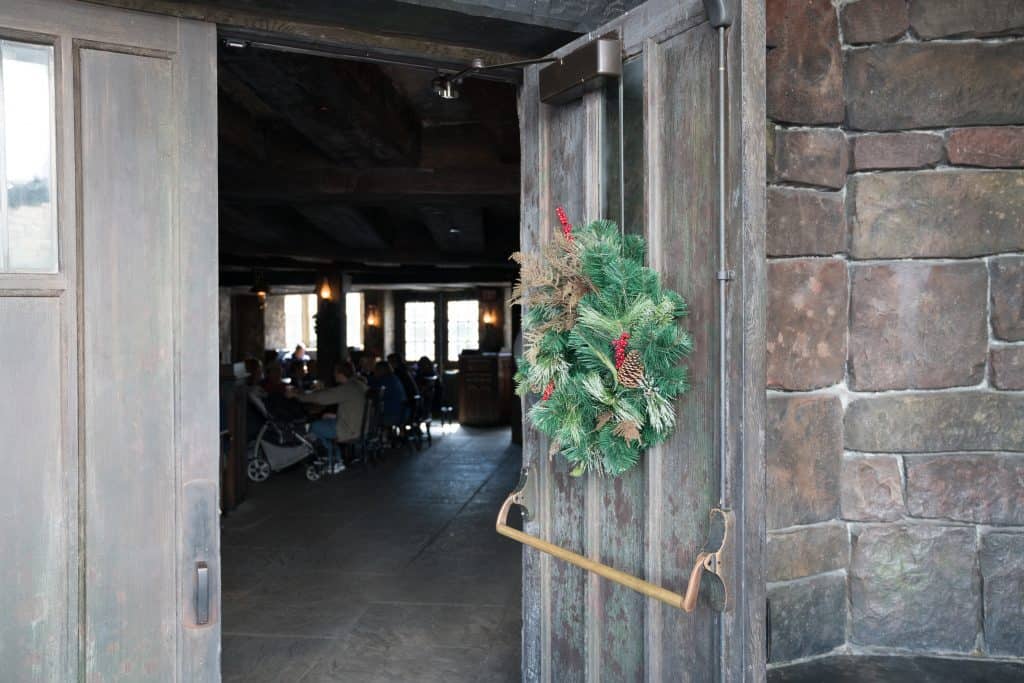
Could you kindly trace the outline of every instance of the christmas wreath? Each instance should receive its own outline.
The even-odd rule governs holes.
[[[679,294],[662,288],[659,274],[644,265],[646,243],[636,235],[622,235],[614,222],[598,220],[575,232],[561,207],[557,212],[563,230],[536,255],[518,252],[511,257],[522,266],[513,301],[524,305],[523,331],[524,351],[516,376],[517,394],[535,393],[541,396],[528,413],[533,425],[551,438],[550,455],[561,453],[571,465],[574,477],[589,471],[617,476],[636,466],[644,449],[668,439],[675,427],[674,400],[688,388],[687,371],[680,363],[693,346],[689,334],[680,328],[679,320],[686,315],[686,304]]]

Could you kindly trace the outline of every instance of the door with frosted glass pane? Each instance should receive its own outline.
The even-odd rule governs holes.
[[[0,371],[0,467],[0,657],[4,681],[202,681],[219,679],[219,596],[216,308],[216,190],[215,29],[210,25],[107,9],[67,0],[5,0],[0,5]]]
[[[648,240],[647,264],[661,273],[663,283],[686,297],[690,312],[684,323],[695,343],[687,362],[693,388],[677,402],[677,429],[669,441],[646,452],[640,466],[620,477],[573,476],[563,457],[549,457],[549,445],[536,429],[524,429],[523,454],[534,497],[525,532],[676,592],[683,590],[709,532],[711,508],[732,508],[737,554],[721,574],[736,607],[723,613],[703,599],[690,614],[527,547],[523,553],[523,679],[542,682],[763,680],[765,674],[763,550],[764,527],[763,414],[764,167],[764,5],[757,0],[728,2],[736,15],[725,35],[727,83],[724,111],[718,107],[719,37],[700,0],[648,0],[613,22],[552,53],[556,59],[570,54],[599,35],[621,40],[623,76],[567,102],[541,102],[540,66],[527,68],[519,102],[522,146],[522,250],[535,252],[559,230],[555,209],[562,205],[573,224],[606,217]],[[727,419],[719,413],[718,254],[718,169],[726,168],[726,247],[735,276],[728,286],[730,334],[727,338]],[[718,112],[722,111],[727,137],[726,158],[718,158]],[[719,419],[725,422],[727,462],[720,462]]]

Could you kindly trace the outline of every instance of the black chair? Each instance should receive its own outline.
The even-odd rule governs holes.
[[[418,409],[418,413],[415,418],[417,425],[420,429],[419,436],[421,440],[425,432],[428,448],[432,445],[432,439],[431,428],[433,416],[433,409],[438,383],[438,379],[435,375],[434,377],[424,377],[419,380],[420,390],[420,399],[417,405]]]
[[[354,444],[354,460],[362,460],[364,467],[368,470],[371,464],[378,462],[382,459],[383,449],[383,443],[381,419],[384,387],[372,387],[367,389],[365,397],[359,438]]]

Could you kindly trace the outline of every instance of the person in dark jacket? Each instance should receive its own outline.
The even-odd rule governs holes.
[[[396,353],[392,353],[387,357],[388,363],[401,383],[406,395],[408,409],[410,416],[415,409],[415,402],[419,392],[414,378],[413,373],[402,357]]]
[[[383,424],[390,426],[402,425],[405,421],[408,404],[408,399],[402,384],[388,363],[381,361],[376,364],[373,375],[370,379],[370,387],[383,388],[381,419]]]

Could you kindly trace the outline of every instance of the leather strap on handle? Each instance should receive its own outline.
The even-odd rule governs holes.
[[[500,534],[610,580],[687,612],[692,612],[696,607],[702,575],[712,557],[711,553],[701,552],[698,556],[689,578],[684,596],[566,549],[511,527],[507,525],[507,517],[518,493],[514,492],[507,497],[500,509],[496,524],[496,531]]]

